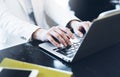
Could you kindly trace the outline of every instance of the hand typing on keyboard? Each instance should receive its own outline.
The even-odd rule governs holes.
[[[70,58],[74,56],[79,48],[81,44],[81,42],[83,38],[77,37],[79,36],[74,35],[74,39],[70,39],[71,43],[71,45],[65,46],[62,44],[60,44],[60,47],[54,48],[53,51],[55,51],[64,55],[65,55]]]
[[[57,48],[68,48],[74,43],[80,42],[83,37],[76,36],[74,33],[74,39],[70,39],[71,44],[67,45],[66,47],[62,44],[59,45],[61,46]]]
[[[64,45],[65,46],[69,45],[70,43],[70,38],[74,38],[73,35],[74,34],[70,31],[71,30],[65,27],[55,26],[57,27],[53,27],[48,30],[42,29],[38,30],[38,31],[35,35],[35,37],[39,39],[40,40],[44,41],[48,41],[52,43],[54,46],[59,47],[61,46],[59,45],[60,43]],[[40,36],[37,35],[42,35]],[[57,40],[57,41],[56,42],[56,40]]]
[[[87,21],[84,21],[74,20],[70,23],[72,24],[70,25],[76,35],[80,37],[83,37],[86,32],[88,31],[90,26],[91,26],[91,22]]]
[[[75,36],[75,38],[73,39],[71,39],[72,44],[65,47],[64,45],[60,44],[60,47],[56,48],[55,47],[55,51],[60,53],[69,57],[73,57],[74,55],[77,51],[81,44],[82,39],[79,37]]]

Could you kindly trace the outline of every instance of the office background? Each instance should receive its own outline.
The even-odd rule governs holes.
[[[82,20],[86,21],[90,20],[88,21],[92,21],[94,19],[102,12],[110,10],[115,9],[114,3],[113,5],[111,2],[111,0],[70,0],[69,3],[71,7],[72,10],[75,11],[75,15]]]

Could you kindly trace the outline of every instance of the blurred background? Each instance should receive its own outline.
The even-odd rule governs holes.
[[[98,15],[102,12],[110,10],[115,9],[117,4],[119,4],[120,1],[118,0],[70,0],[69,2],[71,9],[71,10],[75,11],[75,15],[82,20],[85,20],[83,21],[87,20],[91,21],[96,18],[97,18]]]

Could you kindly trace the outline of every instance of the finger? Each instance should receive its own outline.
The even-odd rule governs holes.
[[[83,27],[80,27],[78,28],[74,31],[76,35],[80,36],[78,37],[83,37],[84,34],[82,30],[83,30]]]
[[[78,29],[80,29],[78,30],[84,34],[89,30],[89,27],[87,23],[81,23]]]
[[[47,37],[49,42],[50,41],[54,46],[59,47],[60,47],[60,44],[54,40],[52,36],[48,34]]]
[[[78,28],[78,32],[79,30],[83,35],[87,32],[86,31],[83,26],[82,26]]]
[[[66,33],[61,30],[62,29],[56,28],[55,31],[64,39],[68,46],[70,43],[70,39],[66,34]]]
[[[61,43],[65,46],[67,46],[67,44],[63,38],[56,32],[55,31],[51,31],[50,34],[58,40],[59,40],[60,44]]]
[[[74,37],[73,33],[70,31],[70,29],[63,27],[64,28],[60,27],[60,29],[66,33],[68,37],[73,39]]]

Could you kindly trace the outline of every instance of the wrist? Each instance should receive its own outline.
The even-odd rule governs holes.
[[[32,40],[38,40],[38,33],[40,32],[41,28],[38,28],[38,29],[34,31],[31,37]]]
[[[44,29],[40,28],[38,29],[33,33],[32,37],[34,40],[47,41],[47,40],[46,36],[48,31]]]

